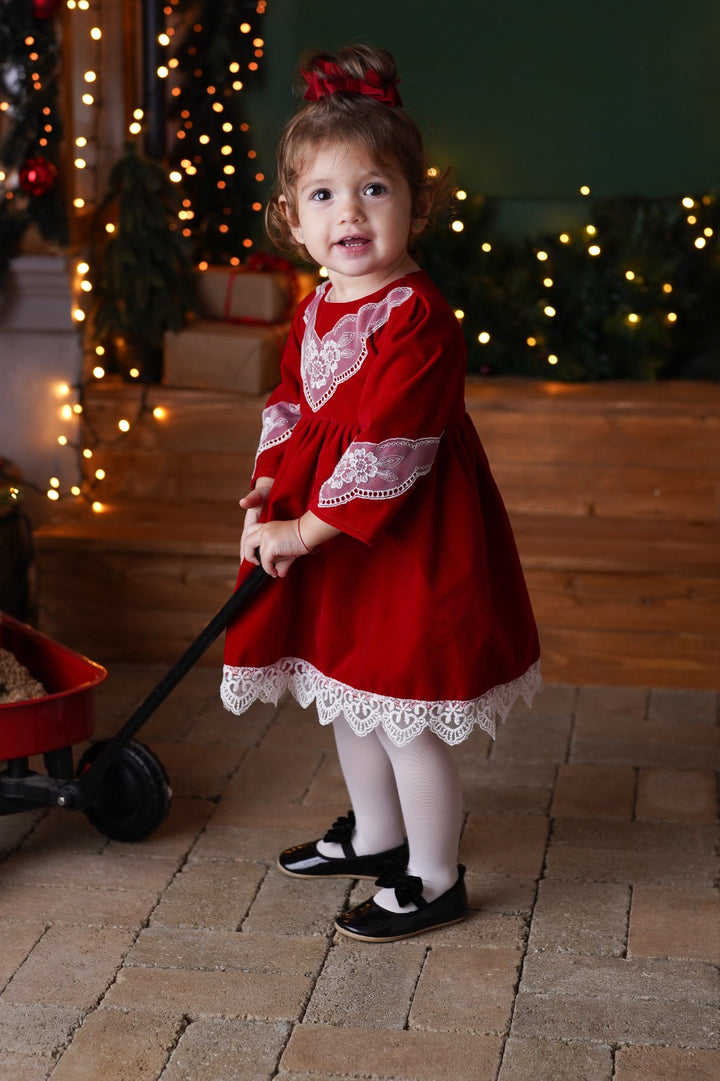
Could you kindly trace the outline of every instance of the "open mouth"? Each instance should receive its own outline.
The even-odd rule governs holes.
[[[347,249],[355,249],[360,248],[368,244],[369,242],[368,238],[361,236],[349,236],[343,238],[337,242],[339,246],[341,246]]]

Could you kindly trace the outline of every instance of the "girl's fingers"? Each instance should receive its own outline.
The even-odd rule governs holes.
[[[262,507],[265,501],[265,494],[262,490],[256,489],[248,493],[239,500],[239,505],[246,509]]]

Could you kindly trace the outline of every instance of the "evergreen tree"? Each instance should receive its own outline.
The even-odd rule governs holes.
[[[264,46],[259,33],[264,5],[254,0],[180,0],[178,7],[179,24],[172,40],[172,85],[169,102],[175,129],[169,149],[170,164],[182,172],[185,195],[183,231],[191,240],[195,262],[224,264],[240,260],[262,234],[262,206],[259,196],[258,168],[248,123],[244,111],[243,92],[249,79],[256,78]]]
[[[92,254],[97,276],[90,326],[92,343],[109,349],[121,369],[133,366],[138,368],[142,381],[154,381],[160,377],[163,333],[167,330],[179,330],[193,305],[191,270],[187,241],[180,235],[177,218],[179,194],[159,163],[139,155],[133,143],[127,143],[123,156],[111,171],[107,193],[97,212],[98,249]],[[127,354],[129,346],[133,354],[124,365],[119,353]],[[113,232],[106,233],[105,223],[111,223]]]

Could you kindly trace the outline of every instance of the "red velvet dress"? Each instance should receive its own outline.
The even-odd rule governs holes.
[[[328,282],[322,284],[297,310],[283,357],[281,384],[268,399],[254,476],[275,477],[261,520],[297,518],[308,509],[343,532],[313,554],[296,560],[286,578],[268,581],[227,629],[221,696],[226,707],[239,714],[257,699],[274,703],[288,689],[304,707],[315,700],[321,723],[329,723],[342,713],[359,735],[382,725],[396,745],[402,745],[428,726],[450,745],[465,739],[475,724],[494,735],[496,716],[504,717],[520,693],[528,702],[541,683],[537,632],[508,517],[464,401],[466,354],[460,327],[452,310],[424,272],[414,272],[351,304],[327,302]],[[243,562],[238,583],[253,569]]]

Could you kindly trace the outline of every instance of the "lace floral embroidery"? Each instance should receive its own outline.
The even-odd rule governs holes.
[[[427,701],[389,697],[358,690],[324,675],[308,662],[295,658],[284,658],[273,665],[263,668],[244,668],[225,666],[221,688],[221,697],[226,709],[239,715],[257,700],[276,705],[283,694],[288,690],[305,709],[315,700],[320,723],[326,726],[342,714],[356,733],[362,737],[381,725],[395,746],[404,746],[427,727],[448,744],[455,745],[465,740],[476,726],[494,736],[498,719],[503,721],[520,696],[530,705],[534,695],[542,686],[539,661],[532,665],[523,675],[508,683],[493,688],[478,698],[465,701]]]
[[[401,438],[389,439],[378,444],[367,442],[354,442],[346,450],[329,479],[322,485],[319,496],[319,506],[329,507],[343,504],[357,497],[373,499],[385,499],[397,497],[409,489],[419,477],[428,473],[435,459],[440,436],[414,440]]]
[[[316,411],[330,399],[339,385],[360,369],[367,354],[367,339],[378,329],[386,323],[393,309],[403,303],[413,295],[413,289],[403,286],[392,289],[380,302],[364,304],[357,313],[346,314],[321,340],[314,328],[319,304],[330,283],[326,282],[319,286],[305,313],[306,329],[303,339],[301,354],[301,374],[306,398],[312,410]]]
[[[300,405],[290,402],[278,402],[266,408],[262,415],[262,430],[255,462],[262,452],[285,441],[290,435],[300,416]]]

